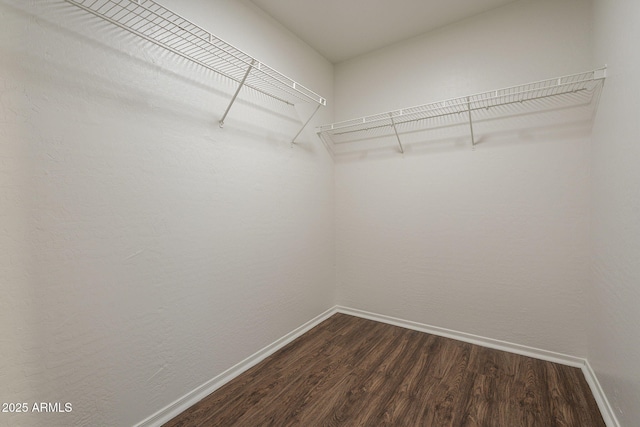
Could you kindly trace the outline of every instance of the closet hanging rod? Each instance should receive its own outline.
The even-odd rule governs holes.
[[[300,102],[314,103],[322,106],[326,106],[326,99],[306,87],[263,63],[178,14],[169,10],[152,0],[64,0],[78,7],[148,41],[164,48],[184,58],[219,74],[239,84],[240,88],[244,86],[287,104],[294,105]],[[235,100],[235,96],[227,109],[226,114]]]
[[[341,135],[400,125],[412,122],[460,114],[512,104],[519,103],[570,94],[595,89],[597,83],[590,87],[591,83],[601,81],[606,77],[606,66],[591,71],[543,80],[525,84],[475,94],[391,111],[319,126],[316,133],[334,135]]]
[[[519,99],[488,106],[478,106],[469,108],[468,104],[472,104],[474,101],[467,102],[466,98],[460,98],[461,102],[458,104],[447,105],[448,108],[457,107],[461,108],[458,110],[445,110],[436,114],[432,114],[423,117],[411,118],[405,120],[395,121],[395,125],[405,124],[417,121],[433,119],[458,114],[488,109],[495,107],[537,100],[567,94],[578,93],[589,89],[586,88],[580,88],[574,90],[548,95],[533,97],[528,98],[524,100]],[[369,127],[356,129],[346,129],[351,126],[345,126],[346,130],[340,131],[341,127],[336,125],[352,121],[339,122],[335,123],[336,127],[332,128],[334,135],[340,135],[386,127],[389,125],[382,123],[376,125],[375,122],[382,122],[383,119],[366,121],[374,125]],[[397,117],[408,116],[415,113],[407,113],[407,111],[418,107],[411,107],[393,111],[389,114],[399,113],[397,115],[389,117]],[[441,101],[437,103],[423,105],[429,106],[441,103],[445,101]],[[429,111],[439,111],[436,107]]]

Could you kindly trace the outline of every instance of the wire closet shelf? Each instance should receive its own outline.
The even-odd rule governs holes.
[[[606,67],[594,70],[485,92],[407,108],[400,109],[320,126],[315,129],[320,137],[335,144],[366,138],[367,134],[386,128],[397,140],[400,152],[404,152],[400,136],[402,132],[399,126],[419,122],[421,129],[429,129],[429,120],[451,116],[462,116],[468,123],[472,145],[476,144],[473,132],[473,112],[495,109],[500,114],[496,107],[524,105],[529,102],[553,98],[566,97],[568,103],[590,103],[597,88],[601,87],[606,76]]]
[[[237,88],[227,108],[219,121],[221,127],[241,88],[246,87],[290,105],[294,105],[302,102],[317,105],[311,117],[304,123],[303,127],[293,139],[295,140],[320,107],[326,105],[326,99],[304,86],[268,66],[204,29],[152,0],[64,0],[78,7],[142,38],[238,83]]]

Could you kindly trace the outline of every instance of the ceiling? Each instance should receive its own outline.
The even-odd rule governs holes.
[[[401,41],[514,1],[515,0],[250,0],[257,6],[299,37],[334,64],[385,46]]]

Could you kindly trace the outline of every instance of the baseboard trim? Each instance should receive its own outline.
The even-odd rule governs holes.
[[[342,306],[334,306],[277,340],[173,402],[134,426],[135,427],[158,427],[167,422],[204,398],[225,384],[238,376],[336,313],[341,313],[453,339],[494,349],[500,350],[579,368],[581,369],[598,405],[607,427],[621,427],[594,371],[586,359],[559,353],[457,331],[361,310]]]
[[[336,306],[317,316],[294,330],[258,351],[185,395],[134,426],[135,427],[157,427],[167,422],[204,398],[222,386],[265,359],[280,349],[336,313]]]
[[[585,363],[582,369],[585,378],[591,389],[607,427],[621,427],[619,422],[612,407],[605,394],[603,389],[598,380],[595,372],[586,358]]]
[[[333,307],[336,312],[355,316],[418,331],[453,339],[490,348],[509,352],[534,358],[579,368],[581,369],[597,403],[604,421],[607,427],[621,427],[604,392],[598,381],[595,373],[586,359],[559,353],[494,339],[443,328],[356,309],[342,306]]]
[[[581,358],[517,344],[462,332],[398,318],[341,306],[336,307],[337,312],[356,316],[418,331],[449,338],[498,350],[506,351],[517,354],[557,363],[574,367],[582,368],[584,364],[585,360]]]

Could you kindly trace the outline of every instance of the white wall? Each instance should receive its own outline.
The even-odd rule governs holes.
[[[589,276],[589,123],[580,121],[542,124],[539,117],[515,117],[520,126],[491,134],[478,130],[479,143],[475,151],[471,151],[467,125],[442,137],[438,131],[406,146],[402,156],[392,142],[386,147],[348,152],[344,144],[336,158],[336,212],[338,303],[348,306],[456,330],[578,356],[586,356],[585,318]],[[591,3],[579,0],[523,0],[422,36],[335,66],[336,115],[339,120],[591,69]]]
[[[593,216],[592,225],[593,247],[592,255],[593,275],[592,303],[589,309],[589,358],[622,426],[640,425],[640,366],[640,264],[640,169],[637,162],[640,157],[640,127],[638,116],[640,109],[640,55],[637,42],[640,38],[640,3],[634,0],[613,1],[597,0],[594,7],[595,35],[595,59],[608,64],[608,77],[594,126],[593,143]]]
[[[246,93],[232,109],[223,130],[216,125],[234,87],[218,77],[86,15],[61,0],[32,2],[1,0],[0,5],[0,188],[1,218],[0,277],[3,291],[0,300],[0,402],[71,402],[71,414],[0,414],[0,426],[133,425],[334,305],[334,194],[332,161],[312,132],[313,126],[330,120],[333,111],[325,108],[293,149],[288,142],[298,129],[296,111]],[[212,31],[327,97],[332,94],[332,65],[245,2],[227,0],[187,2],[164,1]]]
[[[639,178],[635,161],[638,104],[637,1],[595,0],[593,36],[591,1],[523,0],[335,67],[336,110],[323,108],[314,125],[583,70],[608,63],[609,74],[596,121],[591,152],[589,126],[580,120],[543,126],[539,117],[518,118],[517,126],[489,135],[479,123],[480,145],[472,152],[464,129],[426,135],[399,156],[393,145],[336,156],[334,189],[333,164],[310,130],[293,149],[286,140],[297,127],[291,110],[246,95],[234,106],[223,131],[215,123],[233,89],[226,81],[83,15],[61,0],[34,2],[0,0],[0,284],[0,402],[72,402],[72,414],[0,415],[0,425],[133,425],[337,302],[352,307],[589,358],[623,425],[638,425],[640,392],[638,329]],[[246,1],[167,1],[163,3],[331,99],[334,87],[332,66]]]

